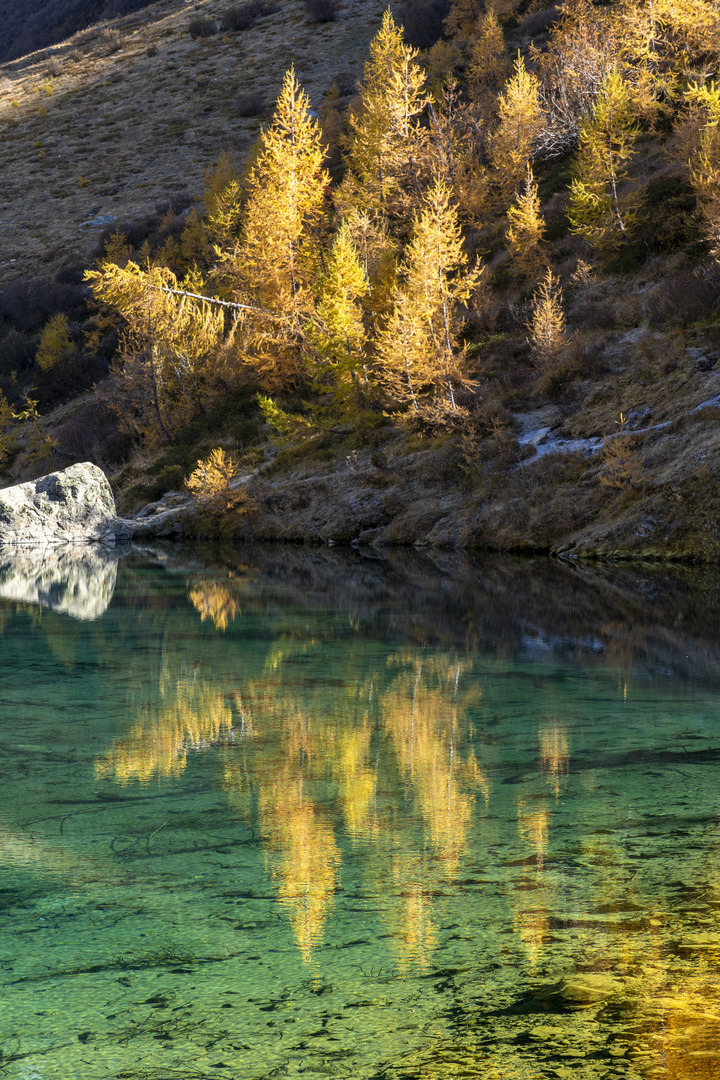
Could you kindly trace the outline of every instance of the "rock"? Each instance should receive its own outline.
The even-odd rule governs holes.
[[[118,555],[108,545],[76,545],[8,547],[0,548],[0,599],[46,607],[83,621],[91,621],[103,616],[112,598],[117,574]]]
[[[119,519],[118,527],[126,530],[130,538],[167,538],[184,534],[182,519],[190,515],[191,507],[189,503],[164,509],[160,508],[155,512],[147,514],[147,506],[133,519]]]
[[[118,523],[113,495],[108,481],[103,471],[93,464],[87,462],[74,465],[65,470],[50,474],[36,480],[0,490],[0,545],[33,545],[85,543],[99,541],[112,543],[129,538],[127,528]]]

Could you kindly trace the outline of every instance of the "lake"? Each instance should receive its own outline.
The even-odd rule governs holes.
[[[583,1080],[703,1080],[720,1076],[720,575],[710,568],[594,565],[422,551],[376,553],[274,546],[231,550],[156,545],[123,554],[100,548],[0,553],[0,644],[1,806],[0,1075],[15,1080],[249,1080],[289,1076],[392,1080],[579,1078]]]

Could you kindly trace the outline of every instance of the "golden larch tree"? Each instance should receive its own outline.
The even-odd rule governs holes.
[[[381,377],[385,382],[397,386],[407,385],[414,409],[420,409],[416,390],[410,391],[409,364],[412,359],[418,379],[422,371],[422,382],[432,384],[442,409],[456,411],[455,391],[462,378],[457,338],[462,325],[461,305],[467,301],[480,280],[483,268],[475,267],[468,270],[468,258],[463,246],[457,212],[447,185],[440,179],[435,179],[416,215],[412,238],[406,250],[401,282],[397,292],[395,311],[378,349],[381,366]]]
[[[417,51],[404,44],[402,28],[397,26],[389,9],[385,13],[380,30],[370,45],[370,59],[365,65],[363,82],[359,88],[359,104],[349,112],[349,134],[347,140],[347,159],[357,181],[356,202],[363,209],[381,210],[387,214],[402,214],[417,201],[418,174],[425,134],[417,119],[425,108],[424,75],[416,61]]]
[[[545,230],[545,223],[540,211],[540,202],[537,185],[530,165],[527,165],[525,184],[508,210],[507,215],[508,224],[507,235],[508,249],[512,260],[519,272],[527,276],[532,276],[538,273],[543,264],[542,242]]]
[[[119,314],[125,324],[121,336],[120,358],[115,368],[118,411],[125,430],[152,442],[158,438],[171,441],[182,425],[204,407],[212,377],[210,355],[224,337],[224,318],[222,310],[205,301],[188,295],[188,285],[196,285],[196,279],[180,283],[172,272],[162,267],[149,266],[145,271],[131,260],[123,267],[104,262],[98,270],[84,273],[96,300]]]
[[[539,85],[536,76],[526,70],[524,60],[519,55],[514,65],[514,72],[498,99],[498,126],[493,136],[491,148],[491,157],[495,175],[502,197],[507,202],[520,189],[542,127],[543,117],[539,96]]]
[[[467,73],[468,86],[472,100],[489,111],[494,112],[497,105],[497,94],[509,77],[511,65],[506,52],[503,32],[494,12],[490,10],[478,18],[477,33],[472,46]]]
[[[318,300],[316,308],[314,337],[322,359],[327,367],[321,376],[321,382],[326,374],[330,376],[336,403],[347,397],[348,390],[356,386],[358,381],[367,382],[367,369],[365,353],[366,332],[364,327],[361,300],[368,291],[368,284],[358,250],[354,243],[347,223],[343,222],[336,236],[326,260],[326,271],[320,281]]]
[[[533,295],[531,317],[527,325],[529,333],[528,340],[535,363],[540,369],[547,369],[558,360],[567,343],[567,334],[563,306],[562,290],[557,278],[548,267],[544,277]]]
[[[569,219],[573,230],[598,249],[611,250],[627,239],[635,220],[638,202],[635,186],[627,182],[627,164],[632,155],[638,131],[634,118],[632,97],[623,75],[614,66],[604,81],[592,117],[581,126],[579,145],[571,188]]]

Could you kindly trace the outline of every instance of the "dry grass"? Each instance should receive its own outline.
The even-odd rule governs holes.
[[[153,206],[179,190],[200,194],[204,173],[225,150],[243,157],[258,133],[261,120],[255,109],[276,99],[285,69],[293,62],[315,108],[319,107],[322,93],[338,78],[351,82],[359,77],[385,4],[384,0],[349,0],[336,21],[318,25],[309,23],[303,0],[284,0],[281,7],[259,16],[249,30],[194,40],[188,32],[189,17],[202,14],[219,25],[236,2],[205,0],[190,11],[182,0],[162,0],[131,19],[121,19],[85,31],[53,49],[50,61],[46,50],[0,67],[0,167],[3,177],[4,260],[0,272],[0,285],[18,276],[49,276],[68,260],[90,262],[107,219],[125,220],[146,216]],[[53,94],[42,90],[52,75]],[[42,139],[42,157],[34,145]],[[88,178],[80,187],[77,177]]]

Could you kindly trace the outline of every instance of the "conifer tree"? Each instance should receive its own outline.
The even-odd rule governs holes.
[[[318,122],[310,115],[308,97],[301,89],[292,68],[286,74],[272,123],[261,135],[259,153],[248,179],[249,196],[243,222],[243,243],[237,259],[243,284],[250,289],[260,305],[284,312],[291,312],[316,275],[318,264],[317,248],[312,231],[320,217],[329,177],[321,167],[324,154]]]
[[[425,107],[424,85],[425,77],[416,60],[417,52],[404,44],[402,28],[397,26],[389,9],[385,13],[380,30],[370,45],[370,59],[365,65],[363,82],[359,89],[360,99],[358,107],[349,113],[348,163],[359,183],[357,190],[358,205],[363,209],[381,211],[387,215],[404,214],[418,199],[420,159],[426,135],[416,119]]]
[[[121,337],[121,358],[115,370],[118,389],[118,409],[123,426],[127,431],[151,442],[159,440],[171,441],[184,422],[203,407],[212,373],[208,368],[210,354],[223,339],[224,323],[222,312],[205,302],[187,295],[190,287],[198,285],[195,278],[179,284],[174,274],[166,268],[149,266],[146,271],[130,260],[124,268],[105,262],[99,269],[85,274],[97,301],[108,306],[121,315],[125,324]]]
[[[456,411],[455,390],[462,379],[458,351],[458,335],[462,325],[460,305],[468,299],[479,282],[482,272],[480,268],[467,269],[468,259],[463,247],[457,212],[445,183],[438,178],[430,188],[415,218],[412,238],[405,254],[401,285],[397,288],[394,312],[378,346],[381,376],[386,385],[400,388],[407,386],[406,400],[411,400],[414,408],[419,410],[418,391],[421,384],[432,383],[444,410]],[[414,383],[410,374],[411,368],[415,373]]]
[[[323,155],[319,125],[309,112],[309,102],[292,69],[286,73],[272,122],[260,135],[256,156],[246,181],[247,199],[241,214],[240,238],[224,247],[216,244],[217,264],[214,277],[234,300],[246,302],[249,308],[238,331],[237,344],[246,360],[255,367],[267,388],[292,384],[303,377],[302,347],[304,327],[313,307],[313,290],[321,263],[320,235],[324,226],[324,204],[329,177],[322,167]],[[238,203],[235,193],[236,182],[230,183],[221,197],[211,227],[220,212],[233,214]]]
[[[367,371],[364,352],[366,336],[360,299],[368,292],[368,285],[361,261],[347,224],[343,222],[328,255],[326,270],[320,281],[319,296],[316,308],[316,321],[315,338],[324,359],[330,363],[336,401],[340,400],[348,386],[355,385],[357,378],[367,383]]]
[[[69,320],[65,314],[61,313],[52,317],[44,327],[41,335],[36,357],[36,361],[41,369],[46,371],[73,358],[76,353],[76,347],[71,337]]]
[[[519,55],[514,65],[514,72],[498,99],[498,109],[499,123],[492,140],[491,155],[497,181],[503,198],[507,201],[518,191],[524,179],[527,165],[532,159],[534,148],[542,127],[542,113],[539,97],[539,86],[537,78],[526,70],[524,61]]]
[[[548,267],[543,279],[533,295],[532,314],[527,326],[529,333],[528,339],[536,366],[545,370],[558,360],[567,343],[567,334],[562,302],[562,291],[558,279]]]
[[[538,272],[543,264],[542,241],[545,227],[545,223],[540,211],[540,203],[537,186],[530,165],[528,165],[524,186],[507,212],[509,226],[507,232],[508,247],[512,260],[522,274],[532,276]]]
[[[455,36],[469,38],[473,33],[480,14],[481,5],[478,0],[451,0],[450,13],[445,21],[445,31],[448,36],[455,37]]]
[[[609,73],[601,89],[592,118],[581,126],[579,149],[574,169],[575,175],[572,182],[569,218],[573,231],[582,236],[596,248],[610,250],[627,238],[636,217],[637,194],[623,184],[627,176],[627,163],[631,156],[638,130],[634,121],[632,101],[627,85],[615,66]]]
[[[504,35],[494,12],[490,10],[480,17],[477,24],[477,35],[473,43],[467,73],[467,80],[472,100],[489,111],[494,111],[496,107],[496,95],[506,81],[510,72],[510,63],[505,50]]]

